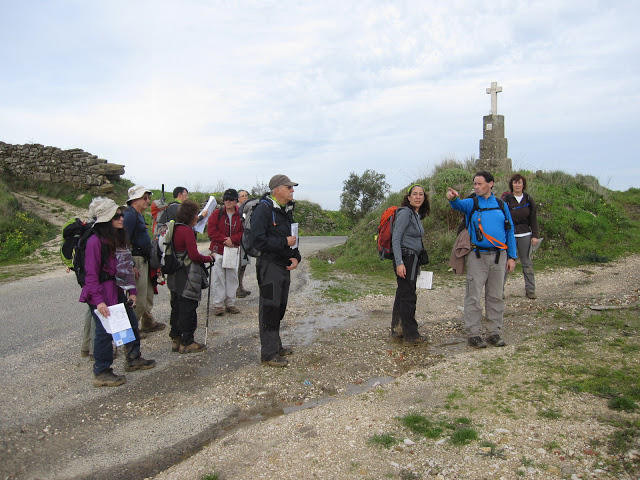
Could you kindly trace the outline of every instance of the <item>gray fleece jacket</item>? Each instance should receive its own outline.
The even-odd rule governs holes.
[[[395,264],[399,265],[403,264],[402,255],[402,249],[409,249],[415,252],[416,255],[420,253],[423,247],[422,240],[424,233],[424,228],[418,215],[411,207],[402,207],[397,210],[393,226],[392,241],[392,246]]]

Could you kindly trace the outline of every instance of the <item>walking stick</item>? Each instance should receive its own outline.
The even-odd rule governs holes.
[[[208,335],[209,317],[210,297],[211,279],[213,262],[211,262],[209,268],[209,277],[208,288],[207,309],[206,321],[205,332],[205,339],[204,344],[206,347],[207,343]]]

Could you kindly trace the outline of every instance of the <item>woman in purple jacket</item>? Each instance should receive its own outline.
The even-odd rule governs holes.
[[[135,336],[135,340],[126,344],[126,360],[125,371],[132,371],[153,368],[156,361],[142,358],[140,352],[140,339],[138,329],[138,322],[132,307],[136,303],[135,289],[128,290],[129,298],[123,289],[118,286],[115,279],[117,270],[116,249],[126,247],[126,239],[116,231],[123,229],[123,213],[113,200],[97,196],[88,208],[95,220],[91,236],[86,240],[85,257],[85,281],[79,301],[89,304],[93,313],[95,325],[93,383],[96,387],[121,385],[127,381],[123,375],[114,375],[111,365],[113,361],[112,338],[93,311],[97,310],[105,317],[109,316],[109,306],[124,303]]]

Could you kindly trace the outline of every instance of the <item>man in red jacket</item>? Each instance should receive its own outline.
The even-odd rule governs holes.
[[[211,214],[208,221],[207,231],[210,239],[210,251],[215,260],[212,273],[212,286],[214,314],[218,316],[224,315],[225,310],[233,315],[241,312],[235,305],[236,292],[238,287],[239,248],[243,232],[242,219],[238,211],[238,192],[234,189],[227,189],[223,195],[223,207]],[[227,254],[232,256],[235,252],[235,260],[232,266],[223,269],[223,254],[226,246]]]

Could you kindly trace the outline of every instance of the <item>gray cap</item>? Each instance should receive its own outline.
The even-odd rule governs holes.
[[[289,177],[285,175],[281,174],[277,174],[272,177],[269,182],[269,187],[271,191],[280,186],[298,186],[298,183],[291,181]]]
[[[128,191],[128,197],[127,204],[130,204],[131,201],[141,198],[147,193],[152,194],[152,192],[144,187],[144,186],[139,185],[135,185],[135,186],[129,188]]]
[[[94,198],[89,206],[89,214],[91,218],[95,219],[95,223],[104,223],[112,220],[119,207],[112,199],[101,197]]]

